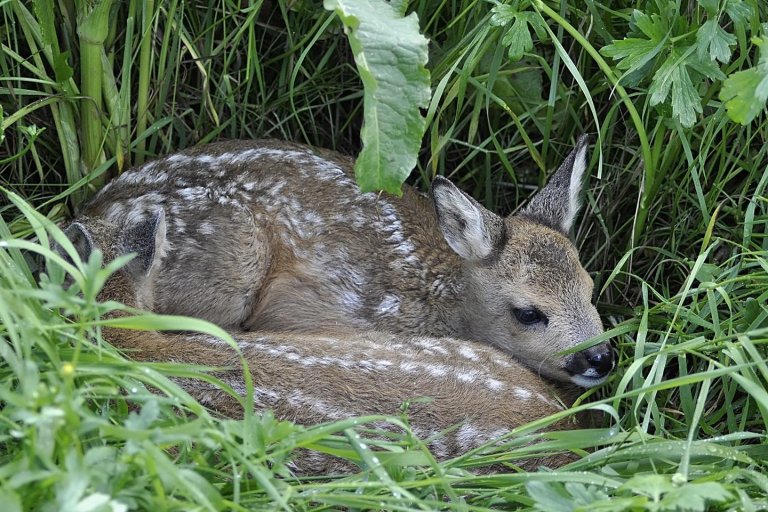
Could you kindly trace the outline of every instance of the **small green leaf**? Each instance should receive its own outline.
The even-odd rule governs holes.
[[[676,66],[672,74],[672,102],[673,116],[677,117],[683,126],[688,127],[692,126],[696,120],[696,113],[702,113],[701,99],[698,93],[694,87],[687,69],[684,65]]]
[[[719,0],[698,0],[699,5],[706,10],[709,16],[713,16],[717,15],[719,7]]]
[[[722,63],[726,64],[730,61],[731,55],[731,51],[730,46],[735,45],[737,41],[735,36],[725,31],[714,19],[710,19],[701,26],[697,32],[697,51],[699,58],[703,60],[708,57],[712,61],[716,60]]]
[[[735,24],[745,24],[752,15],[752,6],[743,0],[726,0],[725,10],[728,15]]]
[[[642,35],[646,37],[628,37],[620,41],[615,41],[611,44],[601,49],[601,53],[618,61],[617,69],[625,70],[630,73],[635,72],[644,66],[658,55],[666,45],[669,35],[669,28],[665,20],[657,15],[649,16],[636,9],[632,14],[631,23],[634,35]]]
[[[533,47],[533,42],[529,30],[527,22],[522,19],[517,18],[502,39],[502,44],[508,47],[508,53],[509,57],[512,61],[516,61],[522,58],[524,52],[530,51]]]
[[[344,24],[364,88],[364,123],[361,133],[363,149],[357,159],[355,173],[358,183],[363,191],[383,190],[400,196],[402,184],[414,166],[426,125],[419,109],[426,108],[430,98],[430,76],[425,66],[428,58],[427,41],[419,32],[418,20],[415,12],[403,18],[396,8],[384,0],[324,0],[324,8],[335,11]]]
[[[651,40],[657,42],[665,38],[669,32],[669,28],[667,22],[664,17],[654,14],[650,16],[638,10],[634,10],[632,16],[632,24]]]
[[[673,52],[663,63],[654,75],[652,84],[649,89],[650,99],[650,105],[653,106],[664,102],[669,94],[672,85],[673,73],[676,64],[677,54]]]
[[[638,69],[657,56],[661,49],[664,41],[660,43],[650,40],[635,38],[627,38],[623,40],[616,41],[610,45],[604,47],[600,50],[602,54],[619,61],[616,68],[623,70],[631,70]]]
[[[661,501],[662,510],[676,510],[696,512],[702,512],[707,510],[706,505],[707,501],[724,501],[732,495],[720,484],[715,482],[706,482],[704,483],[689,483],[673,489],[667,493]]]
[[[518,11],[510,5],[501,4],[493,7],[492,11],[492,16],[490,21],[491,25],[504,27],[514,21]]]
[[[570,496],[563,492],[561,486],[540,481],[533,481],[526,484],[526,490],[531,498],[534,500],[536,510],[551,512],[572,512],[576,508]]]
[[[634,493],[649,497],[654,501],[659,501],[662,495],[674,489],[669,477],[664,475],[648,474],[635,476],[626,481],[619,489],[629,490]]]

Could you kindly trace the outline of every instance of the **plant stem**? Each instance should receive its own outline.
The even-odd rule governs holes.
[[[82,21],[78,28],[78,34],[80,42],[80,50],[81,92],[85,98],[81,113],[83,160],[84,165],[87,171],[91,171],[101,163],[104,134],[102,120],[103,104],[102,97],[102,58],[103,44],[108,34],[110,9],[112,4],[112,0],[101,0],[89,13],[81,13]],[[103,174],[96,182],[103,181]]]
[[[144,0],[143,5],[143,15],[141,43],[139,61],[139,74],[137,96],[137,120],[136,124],[137,128],[136,134],[140,137],[147,128],[148,118],[148,99],[149,93],[151,46],[152,23],[155,3],[154,0]],[[136,147],[136,155],[134,162],[137,166],[144,162],[146,143],[146,138],[141,138]]]

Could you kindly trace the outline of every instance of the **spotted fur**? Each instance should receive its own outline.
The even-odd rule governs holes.
[[[164,211],[165,236],[157,241],[155,269],[145,291],[144,306],[157,312],[201,317],[230,330],[312,332],[340,328],[384,331],[407,336],[452,336],[485,342],[500,348],[544,376],[590,386],[604,380],[606,364],[598,375],[589,362],[611,351],[606,343],[566,357],[557,354],[602,332],[600,318],[591,302],[592,282],[567,235],[579,206],[578,196],[586,167],[586,140],[582,139],[549,183],[519,215],[502,218],[489,211],[445,179],[435,179],[431,200],[406,186],[402,197],[360,192],[352,176],[353,161],[334,153],[277,141],[231,141],[202,146],[158,159],[122,175],[102,190],[83,213],[127,230]],[[522,325],[512,312],[516,308],[534,308],[546,315],[547,322],[532,326]]]

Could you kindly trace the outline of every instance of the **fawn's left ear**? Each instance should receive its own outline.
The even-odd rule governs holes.
[[[120,236],[119,249],[120,254],[136,253],[136,257],[125,265],[125,271],[137,282],[147,275],[153,264],[164,256],[163,249],[166,239],[166,226],[164,209],[159,208],[138,222],[124,228]]]
[[[586,159],[588,140],[587,135],[582,135],[578,140],[575,147],[551,178],[548,184],[532,198],[528,205],[521,211],[522,215],[529,216],[542,223],[565,234],[569,233],[581,205],[580,200],[581,190],[587,163]]]

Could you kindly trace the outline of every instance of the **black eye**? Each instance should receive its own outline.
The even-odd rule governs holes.
[[[541,322],[547,322],[547,317],[542,313],[536,309],[532,308],[513,308],[513,313],[517,320],[521,323],[525,325],[532,325]]]

